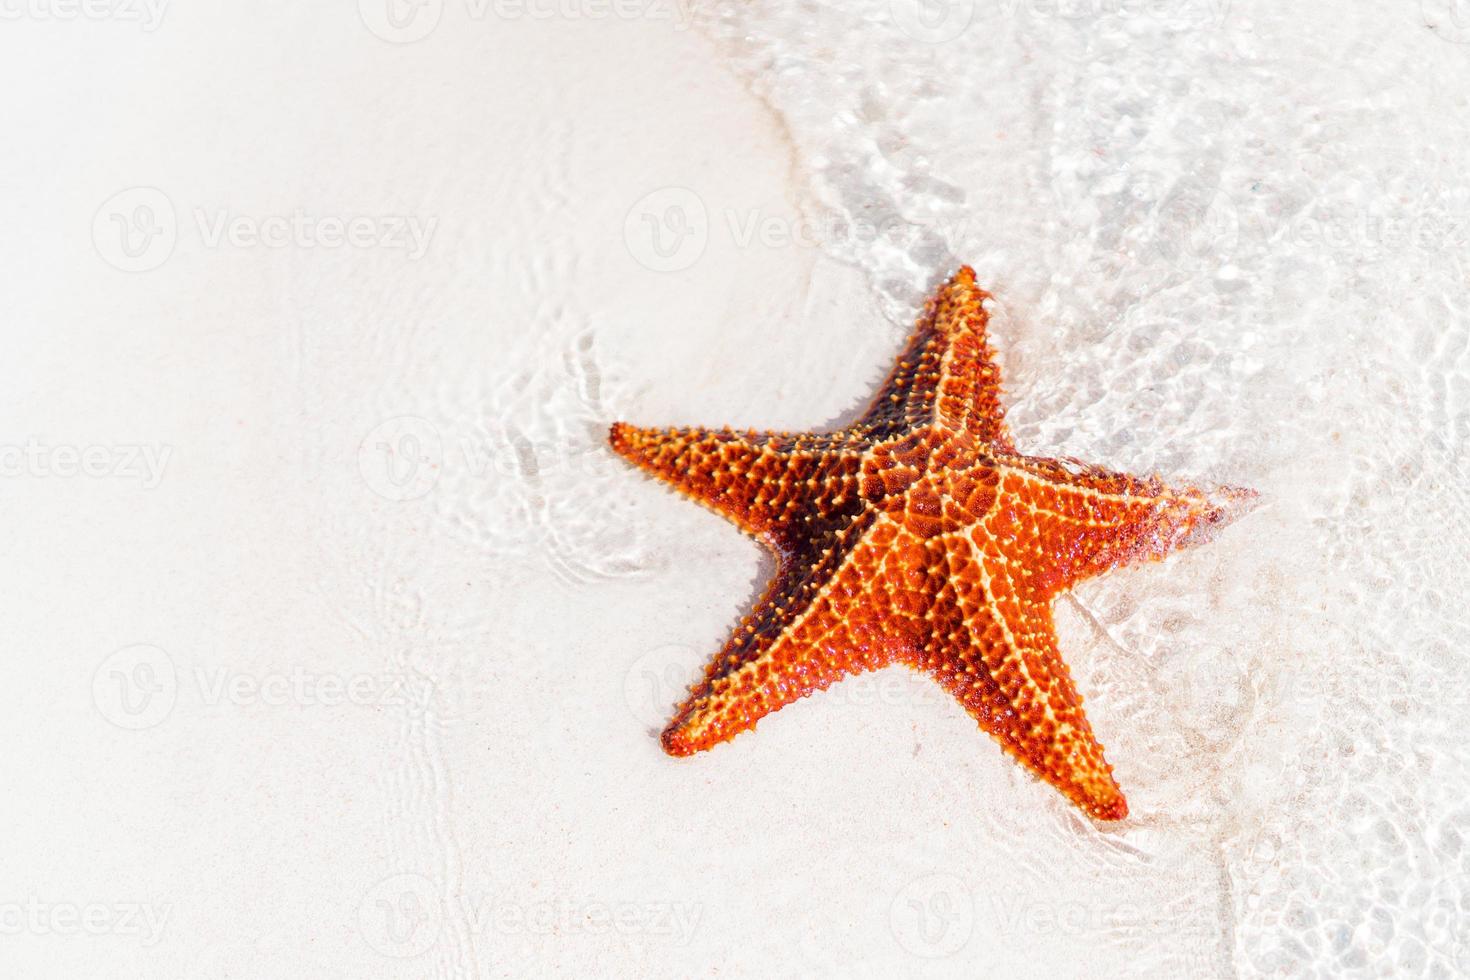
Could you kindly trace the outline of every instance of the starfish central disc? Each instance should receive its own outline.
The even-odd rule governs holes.
[[[1014,757],[1096,819],[1122,819],[1128,807],[1082,708],[1082,700],[1057,649],[1051,609],[1055,597],[1076,583],[1124,562],[1154,559],[1201,540],[1239,514],[1256,494],[1249,490],[1173,487],[1069,461],[1024,456],[1015,450],[1002,416],[999,370],[986,336],[986,298],[967,266],[937,292],[876,399],[857,422],[835,433],[737,433],[727,429],[642,429],[618,422],[609,439],[616,452],[728,518],[771,548],[779,558],[776,576],[663,732],[662,745],[673,756],[700,752],[754,726],[761,717],[846,676],[901,662],[934,678]]]

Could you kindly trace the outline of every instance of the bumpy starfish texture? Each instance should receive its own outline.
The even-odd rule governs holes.
[[[1002,417],[999,370],[986,337],[985,293],[965,266],[931,299],[906,348],[877,397],[858,422],[831,434],[735,433],[728,429],[642,429],[620,422],[611,427],[610,443],[618,453],[724,516],[769,546],[779,558],[776,578],[715,659],[661,737],[666,752],[681,756],[705,750],[751,727],[762,717],[845,676],[900,662],[934,677],[1013,756],[1096,819],[1122,819],[1128,807],[1082,709],[1082,700],[1058,652],[1052,618],[1052,600],[1072,585],[1124,562],[1159,558],[1201,540],[1239,514],[1256,494],[1249,490],[1174,488],[1066,460],[1029,457],[1016,452]]]

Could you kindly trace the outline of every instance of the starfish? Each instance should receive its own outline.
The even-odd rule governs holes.
[[[680,757],[711,748],[754,726],[761,717],[850,675],[900,663],[932,676],[1008,752],[1093,818],[1119,820],[1129,811],[1056,645],[1053,599],[1079,582],[1127,562],[1155,559],[1204,539],[1246,510],[1256,493],[1237,488],[1166,487],[1158,478],[1140,479],[1071,460],[1025,456],[1016,451],[1003,417],[999,368],[987,338],[986,294],[965,266],[932,297],[880,393],[856,422],[833,433],[746,433],[698,428],[648,429],[615,422],[608,437],[614,451],[732,521],[771,549],[777,557],[777,574],[661,734],[664,751]]]

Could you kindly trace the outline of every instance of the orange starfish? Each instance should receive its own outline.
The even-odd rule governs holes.
[[[1125,562],[1160,558],[1236,518],[1256,495],[1250,490],[1174,488],[1070,461],[1017,454],[1003,420],[998,368],[986,339],[986,294],[965,266],[931,299],[903,355],[871,406],[857,422],[833,434],[735,433],[727,429],[641,429],[619,422],[611,426],[610,443],[618,453],[726,517],[770,547],[778,557],[778,574],[661,735],[665,751],[678,757],[705,750],[751,727],[765,715],[849,675],[901,662],[931,675],[1011,754],[1096,819],[1122,819],[1128,807],[1082,709],[1082,701],[1056,647],[1052,601],[1071,585]]]

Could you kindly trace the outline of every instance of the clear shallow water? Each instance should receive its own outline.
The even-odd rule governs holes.
[[[979,833],[1038,881],[1085,891],[1111,880],[1146,881],[1157,902],[1136,919],[1087,913],[1043,936],[1062,963],[1087,950],[1121,952],[1146,975],[1464,975],[1470,972],[1470,785],[1463,731],[1470,714],[1465,618],[1470,374],[1466,263],[1470,253],[1470,142],[1464,92],[1470,57],[1452,14],[1430,4],[1358,9],[1335,4],[892,3],[724,4],[700,9],[700,24],[781,120],[792,146],[803,208],[830,255],[861,267],[891,322],[905,322],[928,287],[962,261],[972,263],[1009,315],[998,324],[1018,445],[1146,472],[1257,486],[1268,503],[1186,563],[1089,582],[1057,615],[1106,741],[1117,746],[1135,817],[1060,876],[1034,826],[1012,814],[985,814]],[[972,941],[939,959],[950,966],[986,964],[1005,920],[979,908]],[[1075,823],[1049,829],[1093,838],[1093,830]]]

